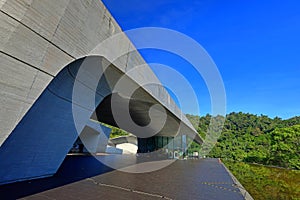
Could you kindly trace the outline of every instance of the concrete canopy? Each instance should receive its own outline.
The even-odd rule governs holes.
[[[1,81],[0,100],[1,104],[0,113],[0,184],[4,183],[53,175],[57,170],[76,139],[85,130],[94,130],[93,135],[103,134],[94,138],[102,138],[108,134],[101,126],[89,119],[95,119],[122,128],[139,136],[150,136],[145,132],[141,132],[125,124],[116,123],[115,117],[122,118],[128,112],[123,108],[128,108],[132,120],[144,130],[156,130],[162,116],[166,115],[166,123],[157,131],[158,135],[174,136],[180,134],[185,134],[201,143],[202,141],[195,130],[170,97],[164,88],[160,86],[159,81],[129,40],[125,34],[116,44],[99,50],[98,55],[105,55],[115,51],[132,49],[132,51],[120,57],[113,65],[101,56],[89,56],[95,46],[116,33],[122,33],[121,29],[100,0],[85,0],[71,1],[67,0],[53,1],[31,1],[5,0],[0,2],[0,36],[2,41],[0,45]],[[81,89],[79,94],[83,97],[91,95],[95,96],[94,105],[90,107],[81,102],[74,101],[72,97],[74,84],[78,84]],[[91,79],[83,81],[75,78],[83,61],[92,63],[86,72]],[[134,87],[139,88],[131,95],[114,90],[115,85],[121,77],[125,80],[124,89]],[[87,114],[81,124],[74,123],[73,107]],[[97,77],[93,74],[93,69],[101,68],[102,64],[109,66],[103,71],[105,76]],[[135,73],[127,75],[128,71],[140,65],[146,65],[145,71],[140,70]],[[92,90],[87,83],[92,80],[97,80],[96,89]],[[147,87],[142,85],[145,80],[149,80],[156,84]],[[112,119],[113,108],[117,110]],[[153,114],[151,119],[148,111]]]
[[[16,180],[47,176],[55,173],[78,136],[85,130],[93,129],[99,132],[103,132],[99,126],[88,119],[81,120],[79,128],[74,120],[74,115],[73,111],[74,107],[88,113],[91,119],[109,124],[131,132],[139,137],[151,137],[155,128],[155,123],[150,126],[143,129],[143,133],[136,131],[134,127],[128,126],[123,127],[118,125],[115,120],[116,116],[112,114],[112,107],[111,102],[113,94],[117,112],[120,118],[128,117],[124,108],[128,106],[125,101],[127,95],[120,93],[116,94],[112,93],[113,84],[118,78],[116,74],[122,75],[117,68],[102,57],[98,56],[91,56],[79,59],[71,63],[67,66],[54,78],[46,89],[16,127],[0,149],[0,158],[8,158],[13,151],[15,156],[8,159],[1,159],[0,168],[10,168],[10,174],[5,171],[0,171],[1,182],[8,182]],[[148,113],[151,106],[160,102],[150,95],[140,86],[137,91],[129,101],[129,109],[132,120],[141,126],[145,126],[150,122]],[[157,134],[163,136],[175,136],[179,134],[185,134],[196,138],[196,141],[201,142],[201,138],[191,129],[182,122],[180,126],[180,119],[176,118],[171,112],[167,110],[167,117],[163,127]],[[98,84],[96,91],[92,91],[84,80],[77,79],[77,74],[83,62],[88,65],[91,71],[96,68],[102,69],[103,62],[108,66],[105,70]],[[73,89],[75,83],[81,85],[79,93],[83,95],[95,95],[95,100],[96,110],[94,111],[82,101],[72,98]],[[160,121],[160,112],[159,109],[155,116]],[[136,84],[131,78],[125,77],[132,84]]]

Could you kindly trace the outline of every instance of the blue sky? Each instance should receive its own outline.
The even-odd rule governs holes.
[[[169,28],[183,33],[194,39],[204,47],[216,64],[223,78],[227,97],[227,112],[247,112],[259,115],[263,114],[272,117],[278,116],[284,118],[300,115],[300,1],[294,1],[222,1],[208,0],[202,1],[192,0],[188,1],[172,0],[143,1],[137,0],[102,0],[123,30],[149,26]],[[178,100],[186,106],[181,106],[185,113],[205,115],[210,112],[210,98],[206,86],[201,77],[196,75],[189,63],[175,55],[167,52],[147,49],[140,51],[145,60],[150,63],[160,63],[170,66],[185,76],[190,82],[197,94],[199,101],[200,113],[189,101],[188,97]],[[176,96],[184,96],[184,88],[158,69],[153,69],[163,84],[177,84],[179,94]],[[135,38],[130,38],[134,43]]]

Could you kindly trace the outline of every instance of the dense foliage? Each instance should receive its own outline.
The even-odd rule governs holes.
[[[105,123],[102,124],[110,128],[111,128],[110,137],[110,138],[114,138],[122,136],[128,136],[129,134],[129,133],[123,130],[113,126],[111,126],[107,124],[103,124]]]
[[[259,116],[251,114],[240,113],[231,113],[227,115],[221,135],[216,144],[209,154],[210,157],[219,157],[224,159],[272,165],[280,166],[290,168],[300,169],[300,116],[285,120],[277,117],[272,119],[264,115]],[[218,116],[213,118],[209,115],[202,117],[190,115],[186,115],[197,130],[204,139],[209,127],[210,120],[222,121],[223,116]],[[201,151],[200,146],[196,144],[192,144],[189,151]]]

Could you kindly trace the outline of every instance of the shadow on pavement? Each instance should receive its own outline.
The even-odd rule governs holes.
[[[15,199],[20,198],[41,192],[58,187],[78,181],[87,178],[102,174],[110,171],[115,170],[106,166],[100,162],[95,158],[91,156],[82,156],[78,159],[79,156],[67,156],[60,167],[58,171],[55,175],[51,177],[19,182],[3,185],[0,186],[0,199]]]

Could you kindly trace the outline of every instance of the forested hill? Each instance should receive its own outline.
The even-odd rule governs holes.
[[[300,169],[300,117],[295,117],[285,120],[277,117],[273,119],[263,115],[259,116],[251,114],[239,112],[240,113],[231,113],[227,115],[221,136],[219,138],[217,143],[210,153],[209,157],[218,157],[232,160],[272,165],[290,168]],[[200,135],[204,137],[211,119],[210,114],[202,117],[191,115],[187,115],[188,118],[197,130]],[[190,151],[199,150],[199,146],[194,143],[191,147]],[[223,118],[222,116],[216,116],[216,120]]]

